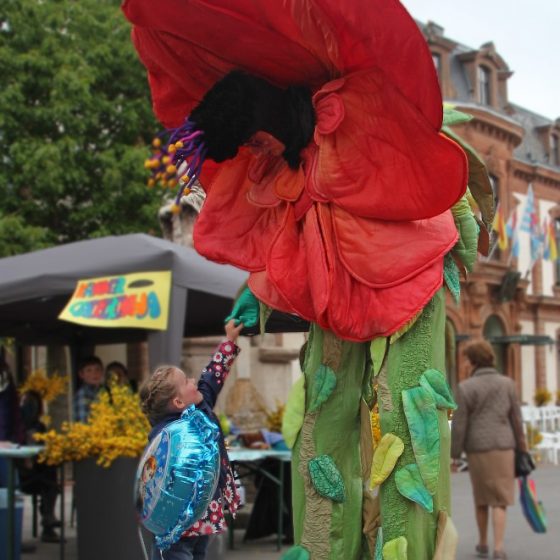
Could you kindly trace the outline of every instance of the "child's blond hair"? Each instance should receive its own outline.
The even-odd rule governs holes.
[[[148,417],[152,425],[156,424],[164,418],[170,411],[169,405],[172,398],[176,396],[176,387],[172,378],[173,371],[180,371],[176,366],[164,365],[158,367],[154,372],[143,384],[140,389],[141,406],[143,411]]]

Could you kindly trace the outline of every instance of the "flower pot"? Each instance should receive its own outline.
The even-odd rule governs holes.
[[[138,459],[126,458],[119,458],[108,468],[99,467],[93,458],[75,463],[75,501],[77,512],[78,538],[78,556],[80,560],[141,560],[143,557],[133,500],[133,489]]]

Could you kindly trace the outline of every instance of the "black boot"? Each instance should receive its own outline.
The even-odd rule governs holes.
[[[44,527],[41,536],[41,541],[47,543],[60,543],[61,539],[60,535],[51,527]]]

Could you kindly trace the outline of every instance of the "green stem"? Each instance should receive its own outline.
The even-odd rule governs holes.
[[[337,384],[329,397],[316,412],[306,412],[303,429],[294,448],[292,473],[295,540],[309,551],[312,560],[340,559],[357,560],[362,557],[363,544],[362,525],[362,497],[363,487],[360,454],[360,406],[364,374],[366,370],[367,345],[343,341],[313,325],[311,330],[304,368],[306,383],[306,410],[309,411],[311,390],[316,371],[323,364],[331,368],[336,374]],[[310,486],[307,463],[311,457],[325,454],[332,458],[344,482],[345,500],[341,503],[336,503],[322,497]],[[307,436],[312,428],[312,439]]]
[[[404,444],[404,451],[390,475],[381,486],[380,492],[383,535],[385,543],[402,536],[408,541],[407,560],[432,560],[435,550],[438,513],[443,510],[449,512],[450,504],[449,479],[449,430],[445,411],[438,411],[440,439],[440,467],[438,485],[434,497],[434,511],[430,514],[400,494],[395,484],[395,474],[400,468],[416,462],[402,402],[402,391],[419,385],[420,376],[431,367],[445,372],[444,347],[445,307],[444,293],[441,289],[426,307],[411,329],[391,345],[378,380],[380,421],[382,434],[392,433],[401,438]]]

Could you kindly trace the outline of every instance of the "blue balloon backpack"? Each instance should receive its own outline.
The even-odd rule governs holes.
[[[194,524],[205,512],[215,492],[219,477],[220,455],[218,440],[219,436],[219,428],[202,412],[192,405],[183,411],[179,419],[165,426],[146,448],[140,461],[136,477],[135,491],[136,509],[141,523],[149,531],[155,535],[156,546],[163,551],[179,540],[184,531]]]

